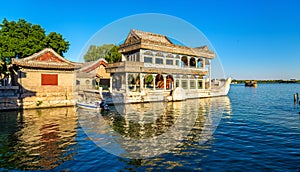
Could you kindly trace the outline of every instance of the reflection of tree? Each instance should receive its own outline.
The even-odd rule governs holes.
[[[75,141],[77,122],[77,118],[73,108],[53,108],[51,109],[29,110],[25,110],[21,113],[16,111],[12,112],[1,112],[0,117],[1,128],[0,129],[0,167],[7,169],[36,170],[49,170],[55,168],[65,161],[71,159],[74,153],[71,146]]]

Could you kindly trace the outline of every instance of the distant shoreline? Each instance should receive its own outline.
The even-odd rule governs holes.
[[[300,80],[254,80],[258,83],[271,83],[269,84],[276,83],[290,83],[288,84],[300,83]],[[233,79],[231,83],[234,84],[234,83],[239,84],[243,84],[247,81],[252,81],[250,80],[237,80]]]

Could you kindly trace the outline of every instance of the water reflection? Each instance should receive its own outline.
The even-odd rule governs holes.
[[[230,101],[228,97],[216,97],[218,98],[197,99],[178,102],[166,102],[148,103],[136,104],[116,105],[114,110],[110,112],[103,112],[99,114],[88,111],[78,110],[78,116],[80,124],[88,136],[99,146],[108,152],[116,155],[133,159],[137,159],[151,157],[166,153],[180,151],[187,145],[194,144],[202,144],[211,139],[215,130],[219,123],[224,112],[230,113],[231,109],[230,105]]]
[[[0,167],[7,169],[16,169],[31,170],[35,169],[44,170],[52,169],[73,156],[74,152],[72,146],[75,142],[77,122],[77,117],[74,108],[54,108],[50,109],[26,110],[19,112],[15,111],[9,112],[1,112],[0,117],[0,135],[1,139],[0,146]]]

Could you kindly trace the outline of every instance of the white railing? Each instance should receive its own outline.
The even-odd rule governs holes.
[[[144,67],[148,67],[159,68],[174,69],[189,69],[201,71],[208,71],[208,69],[204,68],[199,68],[187,66],[178,66],[172,65],[156,64],[148,63],[144,63]]]

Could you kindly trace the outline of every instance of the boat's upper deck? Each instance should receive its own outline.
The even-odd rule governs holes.
[[[106,68],[107,72],[110,73],[152,73],[169,74],[173,74],[192,75],[207,75],[210,69],[206,68],[185,67],[183,67],[170,65],[158,64],[151,64],[142,62],[128,61],[122,61],[124,62],[119,62],[111,64],[109,64]]]

